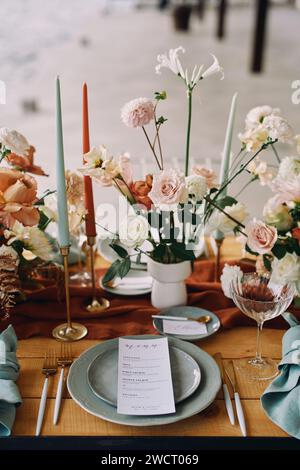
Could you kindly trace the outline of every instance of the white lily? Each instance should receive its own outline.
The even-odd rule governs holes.
[[[214,60],[211,66],[202,74],[201,78],[203,79],[215,74],[219,73],[221,74],[221,78],[219,79],[223,80],[224,78],[224,72],[223,67],[221,67],[217,58],[214,54],[211,54]]]
[[[167,54],[162,54],[157,56],[158,64],[155,69],[157,74],[160,74],[163,67],[168,68],[175,74],[181,76],[181,78],[185,79],[185,74],[183,70],[182,66],[178,57],[178,53],[180,52],[185,53],[185,49],[181,46],[177,47],[179,48],[169,50],[169,54],[167,57]]]

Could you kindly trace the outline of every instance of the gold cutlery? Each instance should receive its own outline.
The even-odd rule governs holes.
[[[237,383],[236,374],[234,366],[232,359],[229,363],[230,369],[231,369],[231,373],[225,368],[226,375],[227,375],[232,386],[234,394],[234,397],[239,425],[243,435],[245,437],[247,436],[247,432],[246,427],[245,418],[240,398]]]
[[[52,375],[56,374],[57,370],[57,364],[55,352],[52,349],[45,354],[45,358],[42,369],[42,374],[46,375],[42,391],[41,399],[39,409],[36,428],[36,436],[39,436],[41,431],[43,420],[46,405],[48,388],[49,378]]]
[[[219,352],[214,355],[214,359],[215,359],[219,367],[221,375],[222,383],[222,387],[224,400],[227,413],[231,424],[233,425],[235,424],[235,420],[233,408],[230,396],[226,382],[225,377],[225,373],[223,364],[222,360],[222,356],[220,352]]]
[[[61,343],[61,350],[60,355],[58,358],[57,363],[61,368],[59,380],[57,388],[55,403],[53,420],[53,424],[56,425],[58,421],[59,414],[62,396],[63,391],[64,379],[65,368],[71,365],[73,361],[72,356],[71,344],[65,343]]]

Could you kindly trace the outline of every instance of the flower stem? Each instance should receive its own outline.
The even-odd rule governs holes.
[[[235,198],[238,198],[243,191],[255,180],[258,178],[255,177],[253,178],[251,178],[241,189],[236,195]]]
[[[188,176],[189,170],[189,162],[190,142],[191,125],[192,115],[192,90],[189,86],[188,91],[188,122],[187,127],[186,146],[185,166],[185,176]]]
[[[162,168],[154,149],[153,145],[152,145],[148,135],[143,125],[142,127],[143,131],[150,147],[154,156],[158,166],[161,171],[162,169]]]
[[[274,153],[278,163],[280,164],[281,162],[281,160],[275,147],[272,143],[271,146]]]

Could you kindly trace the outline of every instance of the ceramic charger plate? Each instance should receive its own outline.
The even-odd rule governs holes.
[[[117,406],[118,372],[118,344],[114,344],[112,348],[103,352],[93,361],[88,369],[88,381],[91,388],[97,396],[113,406]],[[179,403],[194,393],[200,383],[201,375],[200,369],[197,363],[193,358],[183,351],[171,345],[169,351],[175,403]]]
[[[181,307],[174,307],[167,309],[162,310],[159,314],[160,315],[174,316],[181,317],[188,317],[197,318],[201,316],[210,315],[211,317],[211,321],[205,325],[207,325],[207,333],[200,335],[201,334],[193,335],[182,335],[170,334],[164,333],[163,328],[163,319],[153,319],[153,324],[156,330],[161,334],[170,337],[172,337],[188,341],[195,341],[203,339],[208,337],[215,333],[219,330],[220,326],[220,321],[218,317],[212,312],[201,308],[188,306],[183,306]]]
[[[192,357],[197,363],[201,371],[201,381],[198,387],[192,395],[180,403],[176,405],[176,412],[168,415],[144,416],[134,416],[124,415],[117,413],[117,408],[107,403],[94,394],[89,385],[87,372],[90,365],[98,355],[105,351],[114,347],[118,344],[118,339],[114,339],[106,341],[91,348],[86,351],[72,364],[68,375],[67,384],[70,395],[78,405],[93,415],[108,421],[129,426],[157,426],[177,422],[199,413],[208,407],[215,399],[221,385],[221,381],[219,369],[216,363],[212,357],[198,347],[190,343],[173,338],[168,338],[169,345],[177,348],[183,351]],[[129,338],[133,339],[157,339],[157,336],[151,335],[140,335]]]
[[[143,278],[145,279],[145,283],[149,285],[149,273],[146,271],[136,270],[130,269],[130,270],[124,279],[136,280],[136,282],[129,286],[124,287],[116,285],[116,287],[111,287],[104,285],[101,278],[99,282],[100,287],[106,291],[116,295],[127,296],[134,296],[145,295],[150,293],[152,289],[152,285],[148,287],[138,287],[139,283],[143,283]]]

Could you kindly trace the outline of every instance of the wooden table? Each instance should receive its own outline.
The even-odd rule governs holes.
[[[222,396],[218,395],[216,401],[205,411],[179,423],[156,427],[131,427],[110,423],[89,414],[78,406],[67,394],[63,402],[60,420],[57,426],[52,425],[55,394],[58,380],[58,373],[50,382],[47,406],[42,431],[43,436],[181,436],[241,436],[239,425],[231,426],[226,413]],[[54,348],[59,352],[60,345],[53,339],[41,338],[34,338],[19,341],[18,355],[21,367],[21,372],[18,384],[23,398],[23,404],[18,409],[13,432],[13,436],[34,436],[39,403],[43,382],[41,370],[45,351],[49,348]],[[260,404],[260,397],[267,383],[252,383],[243,379],[237,372],[240,393],[245,413],[249,436],[261,436],[286,437],[285,433],[267,418]],[[213,336],[201,342],[201,347],[210,354],[221,351],[225,360],[254,355],[256,328],[248,328],[244,327],[220,332]],[[263,333],[264,353],[275,359],[281,359],[281,341],[284,330],[265,329]],[[86,349],[98,343],[96,340],[82,340],[72,345],[74,357],[80,355]]]

